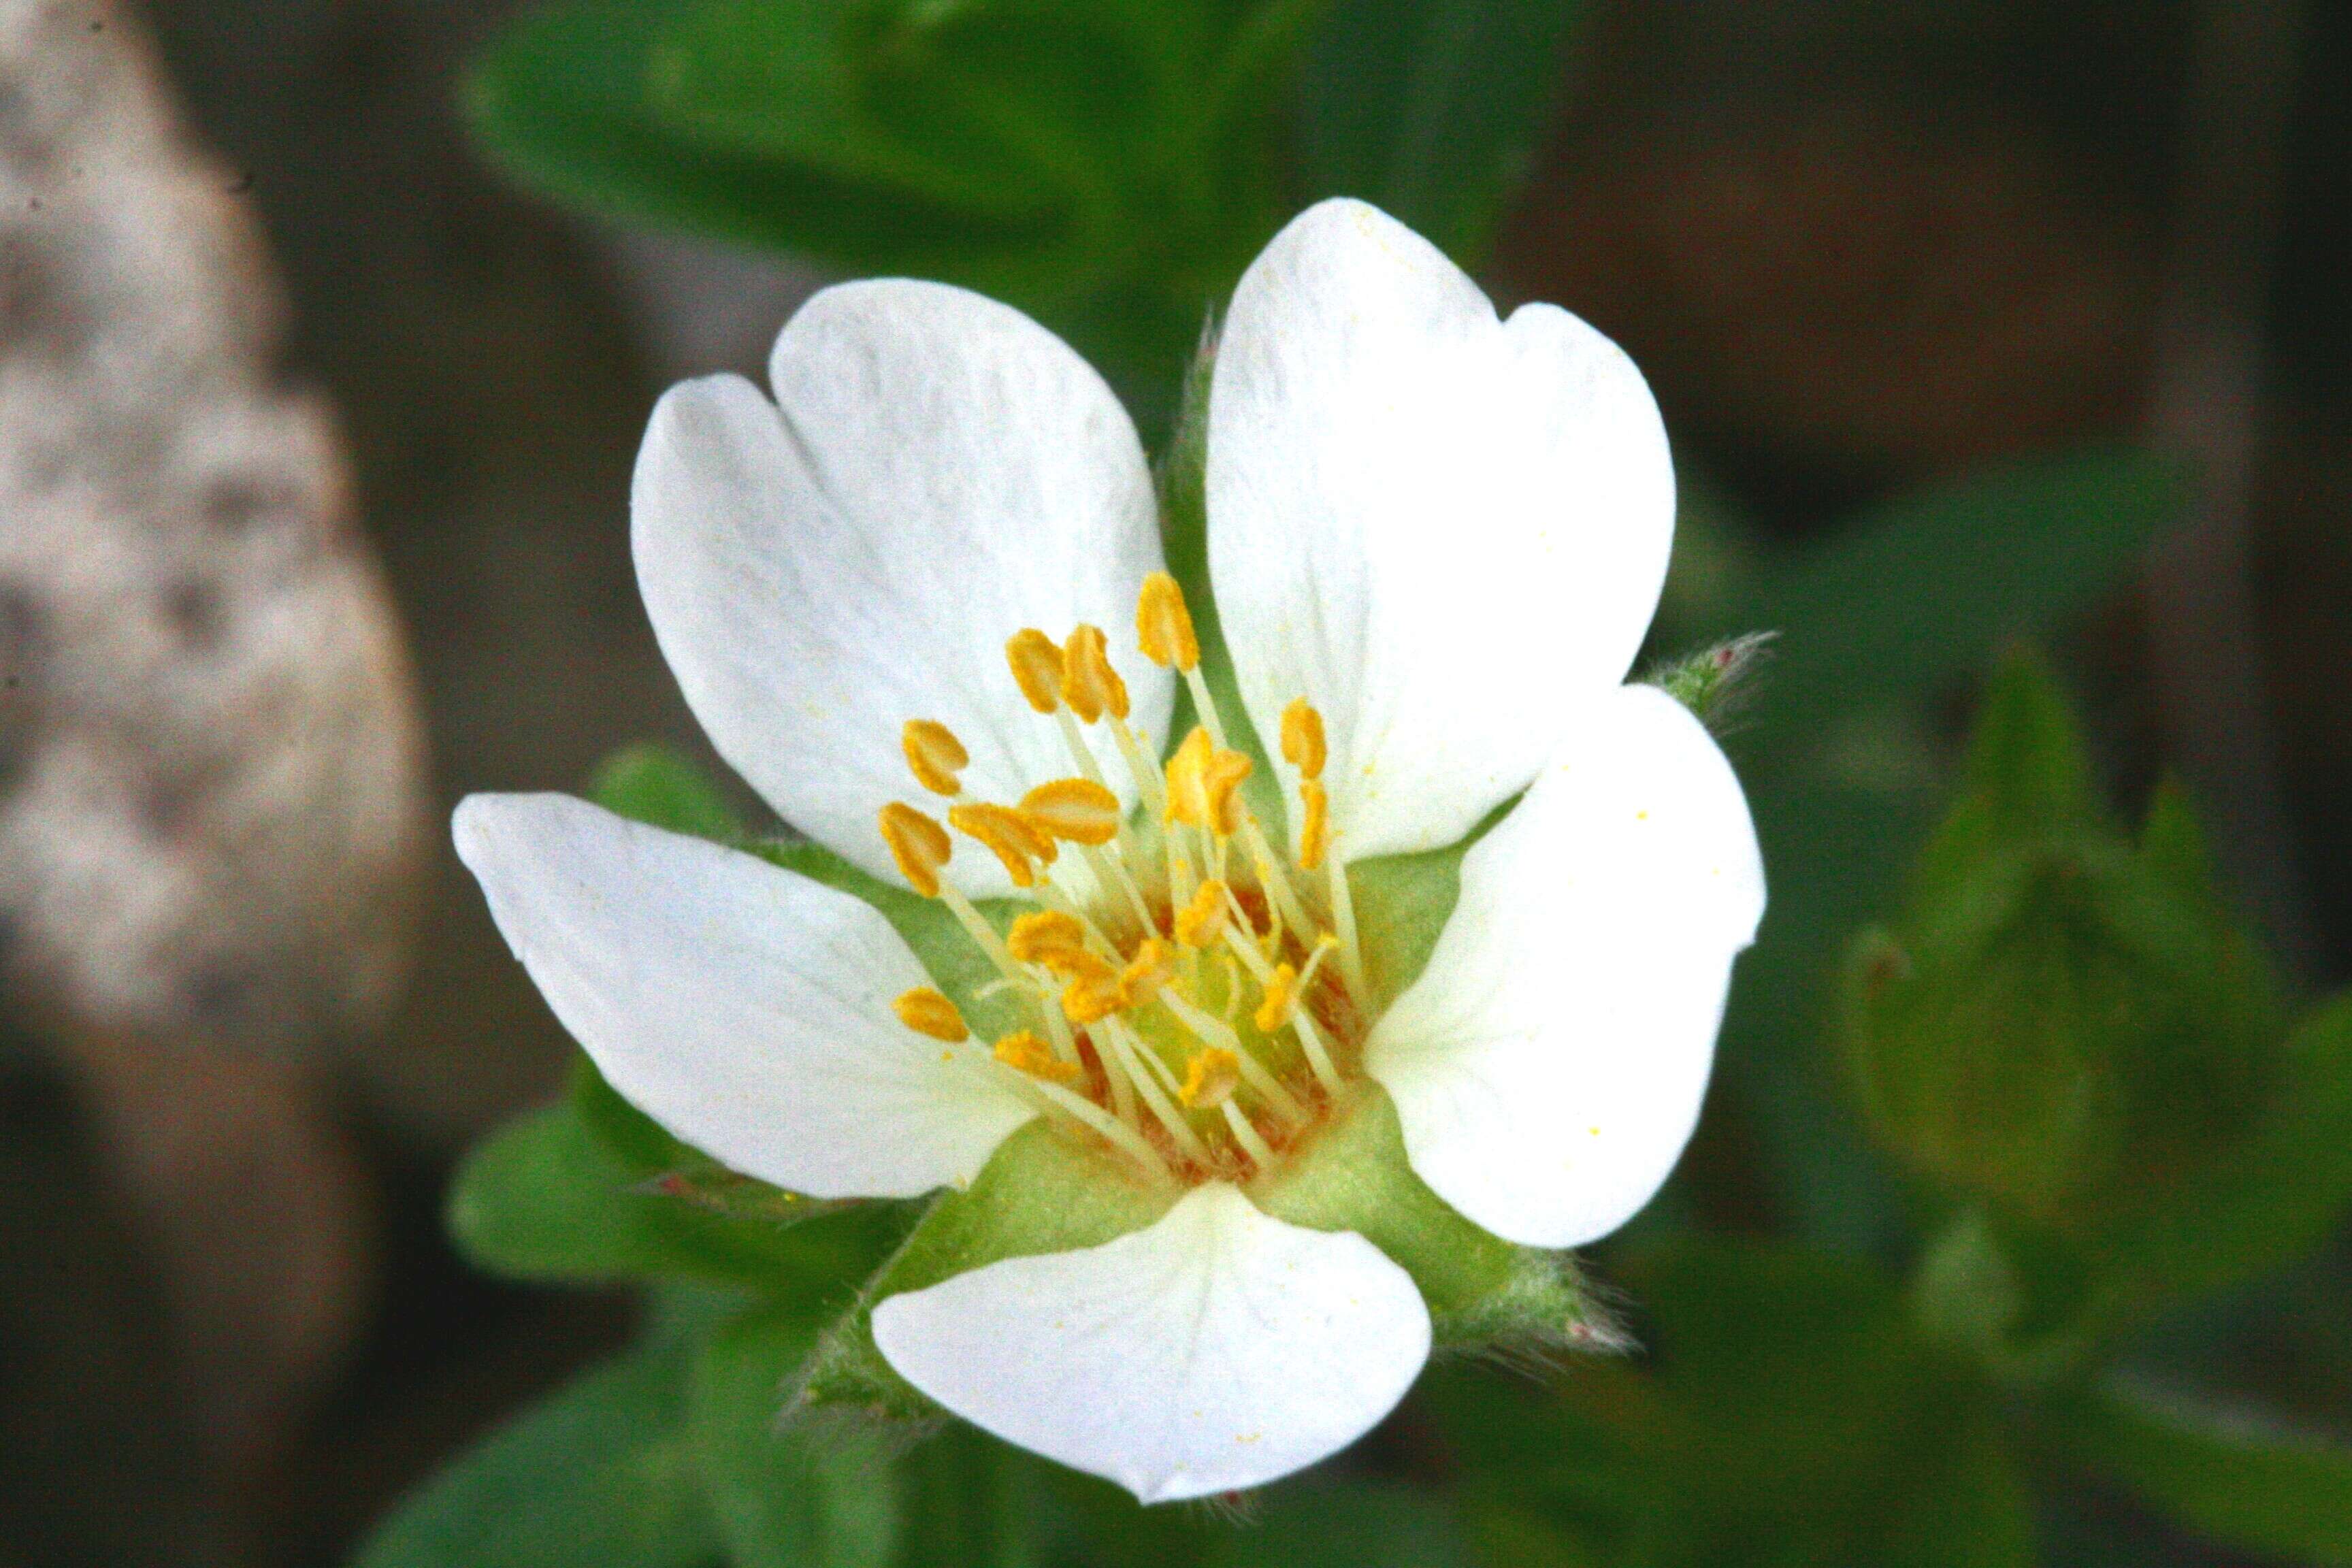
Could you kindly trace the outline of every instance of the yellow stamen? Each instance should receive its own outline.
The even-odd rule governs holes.
[[[1264,998],[1252,1019],[1260,1031],[1270,1035],[1280,1028],[1289,1018],[1297,995],[1298,978],[1297,969],[1286,963],[1276,966],[1271,975],[1265,979]]]
[[[902,729],[902,750],[910,769],[919,784],[927,791],[951,798],[961,794],[960,772],[971,762],[965,747],[947,727],[931,720],[908,720]]]
[[[1071,710],[1086,723],[1095,723],[1108,712],[1114,720],[1124,721],[1130,712],[1129,696],[1124,681],[1108,659],[1105,635],[1100,627],[1081,624],[1071,634],[1064,646],[1061,693]]]
[[[1255,769],[1252,758],[1237,751],[1221,750],[1213,752],[1204,770],[1202,785],[1207,809],[1206,825],[1220,835],[1229,836],[1240,831],[1243,815],[1239,789]]]
[[[1165,763],[1168,795],[1167,820],[1204,827],[1209,825],[1212,810],[1208,788],[1210,768],[1217,751],[1205,728],[1195,726]]]
[[[1240,1084],[1239,1060],[1234,1053],[1216,1047],[1206,1047],[1193,1054],[1188,1065],[1187,1075],[1178,1095],[1189,1109],[1213,1109],[1229,1100]]]
[[[1072,980],[1061,995],[1064,1013],[1073,1024],[1084,1026],[1119,1012],[1127,1005],[1127,997],[1120,975],[1105,966],[1100,973],[1083,974]]]
[[[1062,650],[1044,633],[1034,628],[1024,628],[1007,641],[1005,654],[1017,684],[1032,708],[1041,714],[1052,714],[1059,709],[1064,676]]]
[[[1022,963],[1048,965],[1063,953],[1085,951],[1085,932],[1080,921],[1074,915],[1059,910],[1046,910],[1024,913],[1014,920],[1008,934],[1007,945],[1012,956]]]
[[[1026,889],[1036,886],[1035,862],[1052,863],[1059,854],[1052,839],[1015,809],[987,803],[973,803],[951,807],[948,819],[953,826],[982,843],[997,856],[1016,887]]]
[[[1216,942],[1228,919],[1228,889],[1223,881],[1208,880],[1201,884],[1192,900],[1174,918],[1174,933],[1179,942],[1190,948],[1205,948]]]
[[[940,896],[940,868],[948,863],[952,855],[952,842],[940,823],[913,807],[895,801],[884,806],[878,815],[879,829],[903,878],[922,896],[932,899]]]
[[[1076,1063],[1058,1059],[1042,1038],[1033,1032],[1024,1029],[1008,1035],[997,1041],[992,1050],[996,1059],[1027,1075],[1051,1082],[1070,1082],[1081,1075]]]
[[[1302,697],[1294,700],[1285,708],[1280,720],[1280,744],[1283,756],[1297,769],[1304,780],[1319,779],[1328,758],[1324,723],[1318,711]]]
[[[1170,945],[1158,937],[1148,937],[1139,943],[1133,957],[1119,974],[1120,984],[1131,1005],[1147,1002],[1160,992],[1175,976],[1177,969],[1175,953]]]
[[[1118,800],[1105,784],[1080,778],[1065,778],[1036,786],[1023,796],[1019,810],[1034,826],[1054,837],[1092,847],[1106,845],[1118,836],[1119,822]]]
[[[1170,574],[1160,572],[1146,577],[1138,604],[1137,626],[1142,651],[1153,663],[1188,672],[1195,668],[1201,656],[1196,634],[1180,586]]]
[[[1328,852],[1330,841],[1328,799],[1325,785],[1310,776],[1301,782],[1300,788],[1304,819],[1300,832],[1299,864],[1302,869],[1314,870],[1321,865]]]
[[[950,1045],[969,1039],[969,1029],[955,1005],[940,991],[928,987],[918,987],[903,993],[894,1003],[894,1009],[900,1021],[911,1030]]]

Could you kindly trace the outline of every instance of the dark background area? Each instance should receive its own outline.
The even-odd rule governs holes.
[[[1556,300],[1619,338],[1653,379],[1680,454],[1788,539],[1866,500],[1993,458],[2147,433],[2179,228],[2195,18],[2180,3],[1748,5],[1730,0],[1623,0],[1576,53],[1576,88],[1489,270],[1499,297]],[[194,132],[244,176],[292,303],[285,369],[331,399],[353,459],[365,529],[387,572],[422,681],[436,817],[472,789],[573,788],[611,748],[646,736],[700,746],[645,626],[627,564],[626,480],[646,412],[668,379],[756,360],[809,279],[781,264],[594,226],[512,192],[470,150],[456,115],[457,70],[507,8],[424,0],[201,0],[145,12]],[[192,1362],[151,1220],[120,1200],[111,1136],[44,1020],[12,1016],[0,1090],[0,1563],[335,1563],[367,1523],[459,1443],[627,1334],[626,1300],[498,1285],[470,1273],[442,1239],[441,1189],[468,1140],[552,1088],[565,1046],[438,837],[415,971],[391,1024],[305,1064],[298,1077],[357,1227],[341,1349],[255,1436],[224,1444],[200,1392],[227,1372]],[[2255,271],[2263,348],[2251,498],[2262,699],[2277,740],[2286,833],[2253,851],[2284,857],[2314,985],[2352,976],[2352,8],[2311,5],[2299,47],[2273,249]],[[2273,1289],[2267,1329],[2226,1341],[2255,1382],[2320,1423],[2352,1421],[2352,1251]],[[2068,646],[2118,791],[2142,794],[2157,774],[2176,703],[2148,656],[2149,601],[2126,595],[2077,627]],[[1703,1204],[1724,1224],[1766,1224],[1736,1184],[1738,1126],[1710,1122],[1695,1160]],[[2116,1519],[2155,1561],[2212,1563],[2145,1522]]]

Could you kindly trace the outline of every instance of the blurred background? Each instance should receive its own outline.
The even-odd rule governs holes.
[[[576,789],[609,752],[650,738],[708,755],[651,641],[627,563],[626,479],[652,399],[678,376],[755,366],[796,301],[875,246],[749,245],[560,207],[502,175],[467,127],[465,74],[513,9],[490,0],[0,0],[0,1564],[329,1565],[445,1458],[631,1334],[632,1298],[493,1282],[444,1239],[443,1190],[468,1143],[557,1088],[569,1050],[448,851],[446,812],[468,790]],[[2186,458],[2198,478],[2157,541],[2042,627],[2087,710],[2105,781],[2132,804],[2169,767],[2197,792],[2230,879],[2305,991],[2352,973],[2352,8],[2189,0],[1604,0],[1559,17],[1431,34],[1473,83],[1491,50],[1532,108],[1467,252],[1497,299],[1557,300],[1615,336],[1650,375],[1685,470],[1685,534],[1659,652],[1711,628],[1747,556],[1832,545],[1853,519],[2024,463],[2134,447]],[[1893,1222],[1855,1140],[1812,1133],[1835,1094],[1779,1039],[1810,1006],[1821,964],[1787,963],[1735,1016],[1721,1086],[1665,1211],[1674,1223],[1872,1250]],[[1432,9],[1392,1],[1337,7],[1303,77],[1274,95],[1267,210],[1366,182],[1349,157],[1445,136],[1483,98],[1421,99],[1364,44]],[[2198,1354],[2320,1427],[2352,1436],[2352,1245],[2184,1330]],[[1972,647],[1911,706],[1830,736],[1844,785],[1910,801],[1947,771],[1981,661]],[[1156,441],[1207,287],[1170,305],[1082,301],[1054,323],[1097,355]],[[2089,1486],[2053,1505],[2052,1561],[2243,1563]],[[1886,912],[1878,817],[1839,817],[1848,856],[1784,868],[1824,930]],[[1450,241],[1443,165],[1433,188],[1361,188]],[[2040,538],[2028,516],[1985,572],[2032,579]],[[1405,1433],[1380,1463],[1444,1472]],[[1769,677],[1752,743],[1771,745]]]

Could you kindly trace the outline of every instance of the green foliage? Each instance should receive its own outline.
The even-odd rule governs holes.
[[[2246,1413],[2226,1411],[2116,1379],[2084,1391],[2053,1410],[2049,1436],[2076,1461],[2126,1485],[2147,1503],[2212,1542],[2301,1563],[2352,1565],[2352,1447],[2311,1434],[2295,1432]]]
[[[811,1267],[836,1265],[829,1236],[815,1240],[786,1232],[783,1222],[718,1214],[658,1187],[664,1170],[630,1161],[594,1132],[581,1111],[582,1090],[553,1106],[526,1115],[499,1131],[470,1153],[453,1184],[447,1223],[460,1248],[478,1267],[519,1279],[583,1283],[675,1278],[756,1284]],[[803,1199],[814,1216],[824,1207]]]
[[[405,1502],[373,1536],[355,1560],[357,1568],[706,1568],[720,1561],[719,1537],[697,1474],[693,1438],[684,1421],[688,1356],[682,1346],[649,1343],[592,1373],[503,1427]]]
[[[1357,196],[1379,205],[1460,259],[1481,257],[1508,197],[1522,185],[1557,99],[1567,47],[1591,7],[1579,0],[1339,0],[1306,56],[1301,78],[1300,159],[1308,193]]]
[[[893,1562],[905,1530],[906,1501],[887,1446],[874,1432],[843,1424],[830,1428],[779,1419],[786,1392],[797,1379],[824,1322],[824,1311],[804,1301],[758,1305],[718,1328],[694,1348],[687,1394],[688,1422],[712,1513],[736,1568],[859,1568]]]
[[[1222,293],[1278,223],[1277,103],[1299,33],[1319,7],[1307,0],[974,0],[947,5],[886,0],[566,0],[513,26],[480,62],[469,94],[481,141],[519,177],[570,202],[745,243],[799,251],[845,272],[918,275],[973,286],[1031,311],[1076,342],[1155,414],[1164,414],[1165,380],[1209,300]]]
[[[1738,618],[1738,627],[1769,626],[1781,634],[1771,678],[1771,724],[1800,736],[1825,720],[1877,701],[1913,695],[1979,668],[2004,642],[2050,627],[2118,582],[2160,529],[2179,517],[2188,494],[2181,466],[2144,451],[2116,448],[2004,466],[1958,482],[1914,492],[1885,504],[1765,577]]]
[[[1987,1394],[1912,1329],[1899,1290],[1872,1266],[1795,1247],[1685,1239],[1623,1261],[1620,1273],[1653,1321],[1656,1372],[1580,1361],[1542,1394],[1498,1385],[1488,1373],[1454,1373],[1438,1381],[1433,1403],[1474,1476],[1466,1488],[1474,1530],[1511,1540],[1535,1562],[1700,1565],[1832,1563],[1995,1565],[2031,1563],[2030,1513]]]

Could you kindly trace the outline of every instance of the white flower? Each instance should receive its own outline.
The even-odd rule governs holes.
[[[1328,202],[1286,228],[1240,282],[1216,356],[1206,426],[1209,577],[1241,702],[1215,703],[1181,595],[1163,572],[1154,491],[1136,435],[1108,387],[1061,342],[1013,310],[944,286],[878,280],[821,292],[779,336],[768,397],[729,375],[675,387],[656,410],[636,471],[633,542],[659,642],[712,741],[787,821],[859,868],[952,910],[997,984],[930,973],[877,905],[745,853],[652,829],[561,796],[474,796],[457,814],[457,847],[549,1003],[616,1088],[683,1139],[750,1174],[817,1196],[909,1196],[971,1184],[1011,1134],[1041,1118],[1160,1216],[1102,1245],[1000,1258],[879,1301],[871,1330],[889,1364],[938,1403],[1001,1436],[1159,1501],[1264,1483],[1344,1447],[1402,1397],[1431,1347],[1431,1315],[1413,1276],[1361,1236],[1271,1218],[1270,1196],[1326,1128],[1386,1090],[1417,1176],[1470,1222],[1512,1242],[1557,1249],[1602,1237],[1647,1202],[1689,1136],[1733,961],[1761,918],[1763,877],[1740,787],[1702,726],[1656,689],[1622,684],[1654,608],[1669,552],[1674,489],[1663,427],[1637,370],[1572,315],[1534,304],[1505,320],[1425,241],[1360,203]],[[1380,930],[1360,929],[1345,865],[1454,845],[1507,805],[1460,863],[1460,896],[1418,978],[1379,972]],[[1180,686],[1206,726],[1168,747]],[[983,1015],[1007,1026],[992,1049],[967,1033]],[[1244,721],[1281,762],[1253,767]]]

